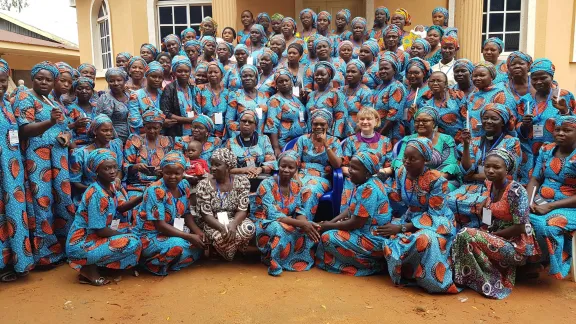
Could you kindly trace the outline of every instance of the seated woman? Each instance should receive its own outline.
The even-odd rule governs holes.
[[[134,232],[139,236],[142,243],[142,257],[140,263],[147,270],[156,275],[164,276],[168,275],[168,270],[177,271],[189,266],[200,258],[205,247],[203,234],[194,221],[189,209],[190,203],[189,199],[191,188],[187,181],[183,180],[185,165],[184,157],[181,152],[173,151],[164,156],[160,164],[162,178],[154,182],[147,187],[140,207],[138,222]]]
[[[298,97],[293,94],[294,79],[290,71],[283,69],[279,69],[275,75],[275,84],[278,92],[270,98],[267,105],[268,109],[267,119],[265,123],[264,133],[268,134],[270,139],[276,156],[279,156],[282,149],[287,143],[293,139],[305,134],[307,130],[306,118],[307,112]]]
[[[253,222],[247,218],[249,203],[248,197],[250,186],[248,178],[243,175],[232,175],[230,171],[237,167],[236,156],[229,150],[225,148],[219,148],[214,151],[211,160],[211,176],[200,181],[197,186],[197,209],[202,219],[201,225],[208,241],[225,260],[232,261],[237,251],[244,251],[255,233],[255,227]]]
[[[222,83],[222,79],[224,75],[224,69],[222,65],[216,62],[210,62],[208,65],[208,83],[196,86],[194,90],[194,97],[193,106],[196,111],[211,118],[215,126],[213,127],[211,135],[222,138],[224,138],[225,132],[225,115],[229,98],[229,89],[225,88]]]
[[[342,273],[357,276],[365,276],[382,272],[385,268],[383,248],[384,239],[374,234],[374,230],[378,227],[390,223],[392,216],[383,182],[377,177],[372,176],[379,171],[381,163],[381,154],[370,152],[359,152],[352,157],[349,168],[350,178],[355,186],[351,199],[346,203],[346,208],[342,213],[332,220],[320,223],[320,231],[324,232],[316,252],[316,265],[321,269],[335,273]]]
[[[160,107],[167,118],[175,120],[176,124],[169,128],[165,129],[165,135],[172,136],[190,136],[192,133],[192,123],[194,118],[200,113],[194,109],[193,103],[194,97],[193,92],[193,88],[189,83],[192,66],[189,60],[186,56],[177,55],[172,60],[172,65],[171,69],[176,77],[175,81],[164,88],[161,96]]]
[[[160,168],[160,163],[166,154],[174,148],[174,141],[171,137],[165,136],[160,134],[164,121],[164,117],[158,110],[148,110],[142,117],[144,126],[145,134],[141,136],[136,134],[130,135],[125,145],[123,169],[126,178],[127,190],[130,197],[141,196],[148,185],[157,180]]]
[[[230,138],[234,138],[239,132],[241,126],[239,122],[240,114],[247,110],[252,110],[257,113],[258,124],[256,126],[256,130],[259,135],[263,135],[264,123],[267,117],[268,108],[267,104],[268,98],[264,92],[258,90],[257,87],[259,78],[258,73],[258,69],[253,65],[244,65],[240,71],[242,82],[242,89],[230,93],[225,117],[227,130],[227,134]]]
[[[353,156],[360,152],[370,152],[379,155],[381,157],[379,168],[390,168],[392,160],[393,147],[389,139],[374,130],[380,125],[381,121],[380,117],[374,108],[367,107],[361,109],[358,115],[359,124],[358,125],[359,131],[355,134],[347,138],[343,141],[342,170],[345,177],[344,188],[341,201],[341,213],[348,207],[348,203],[350,199],[355,186],[351,181],[349,172],[350,162]]]
[[[431,161],[433,149],[432,141],[427,138],[420,137],[407,141],[404,155],[404,165],[396,170],[393,187],[389,195],[391,201],[404,204],[407,210],[402,216],[400,220],[376,228],[376,234],[386,237],[384,245],[384,254],[389,274],[394,284],[403,284],[415,280],[416,284],[431,293],[447,292],[454,293],[459,291],[452,281],[452,272],[450,262],[450,247],[456,230],[453,224],[453,214],[445,202],[448,191],[447,181],[439,171],[427,168],[425,164]]]
[[[107,149],[99,148],[89,152],[86,163],[87,169],[94,175],[93,182],[82,196],[82,200],[78,208],[67,238],[66,251],[70,266],[80,273],[78,277],[80,283],[102,286],[111,282],[100,275],[98,267],[103,267],[111,269],[127,269],[137,265],[142,249],[141,241],[136,235],[129,233],[129,224],[122,222],[121,213],[135,207],[142,199],[136,198],[126,201],[119,187],[115,185],[119,168],[115,154]]]
[[[129,100],[128,107],[129,112],[128,117],[129,126],[132,134],[141,134],[143,126],[143,114],[148,111],[152,110],[160,112],[160,99],[162,94],[163,68],[161,64],[155,61],[149,64],[146,68],[145,76],[146,78],[146,84],[145,88],[140,89],[132,93]]]
[[[344,105],[348,112],[347,127],[348,131],[352,133],[356,131],[358,118],[357,114],[363,107],[372,107],[372,90],[362,82],[363,75],[365,77],[366,68],[364,63],[359,60],[355,59],[350,61],[347,65],[346,80],[347,84],[342,89],[345,99]]]
[[[316,213],[320,197],[325,193],[331,189],[332,170],[341,167],[342,161],[342,150],[340,142],[337,138],[330,135],[328,133],[333,121],[332,113],[324,109],[317,109],[312,112],[311,116],[312,132],[306,135],[300,136],[292,149],[297,152],[301,162],[299,173],[305,190],[310,190],[309,195],[303,196],[303,209],[309,212],[308,216],[311,221]]]
[[[255,201],[251,208],[256,227],[256,241],[261,253],[262,262],[269,266],[268,273],[274,276],[280,275],[284,270],[291,271],[307,271],[314,265],[313,248],[315,244],[319,242],[320,236],[317,230],[319,226],[307,218],[306,211],[302,209],[302,184],[296,176],[298,169],[299,159],[295,151],[289,150],[279,156],[279,175],[263,180],[258,188]]]
[[[202,150],[200,158],[206,161],[209,166],[213,151],[221,146],[222,142],[220,138],[210,135],[214,128],[214,124],[210,118],[204,115],[198,115],[194,120],[192,124],[192,136],[175,137],[175,142],[180,146],[184,148],[192,141],[199,141],[202,145]]]
[[[125,142],[129,135],[129,129],[127,121],[128,117],[128,104],[130,93],[125,88],[126,83],[128,76],[124,69],[120,68],[109,68],[105,75],[109,90],[102,94],[99,98],[96,109],[96,115],[103,114],[107,115],[112,120],[114,129],[121,140]]]
[[[412,139],[420,137],[425,137],[431,140],[433,145],[432,158],[426,165],[429,169],[438,170],[441,174],[448,182],[448,193],[458,188],[460,184],[460,169],[456,154],[456,145],[453,137],[446,134],[440,133],[437,129],[440,117],[436,109],[429,107],[425,107],[418,110],[414,120],[417,133],[406,137],[402,141],[403,144]],[[402,145],[397,157],[392,163],[392,169],[399,169],[403,164],[403,162],[406,145]]]
[[[231,151],[237,158],[238,167],[231,170],[230,174],[245,174],[251,179],[263,173],[270,174],[276,169],[276,158],[272,146],[268,137],[256,132],[256,125],[260,122],[257,113],[253,110],[244,110],[239,116],[239,134],[234,137],[227,140],[225,147]]]
[[[554,135],[555,141],[541,147],[532,176],[527,188],[529,196],[534,198],[530,206],[530,221],[534,227],[535,232],[542,251],[542,259],[550,262],[549,273],[558,279],[563,279],[568,275],[573,257],[571,247],[570,233],[576,232],[576,185],[574,181],[576,173],[576,116],[563,116],[556,119]]]
[[[455,284],[468,286],[487,297],[498,299],[504,299],[511,293],[516,277],[516,268],[525,264],[528,258],[537,256],[541,253],[530,223],[528,195],[523,186],[515,181],[509,181],[507,175],[517,169],[515,165],[517,158],[503,148],[493,150],[487,154],[485,165],[487,191],[482,220],[488,226],[487,230],[471,228],[464,228],[458,233],[452,246],[452,252],[454,264]]]
[[[69,113],[69,118],[72,124],[73,134],[73,141],[76,147],[80,148],[91,143],[87,130],[90,128],[90,123],[95,119],[97,102],[92,100],[95,84],[91,78],[81,77],[73,82],[73,89],[76,95],[77,101],[67,106]]]
[[[448,197],[448,205],[455,215],[459,227],[467,227],[476,228],[480,226],[482,204],[485,199],[483,194],[486,190],[484,183],[486,177],[484,171],[484,165],[487,153],[496,148],[503,148],[514,153],[517,158],[515,166],[519,166],[521,153],[519,140],[515,137],[510,135],[509,130],[511,129],[510,116],[506,107],[499,104],[489,104],[484,107],[482,114],[482,124],[484,135],[480,137],[472,138],[470,130],[466,129],[462,130],[462,143],[458,147],[458,152],[460,156],[460,167],[463,178],[463,184],[456,190],[451,192]],[[518,172],[512,172],[509,180],[515,180]]]
[[[122,141],[118,139],[112,124],[112,120],[104,114],[100,114],[94,118],[90,125],[87,135],[91,143],[83,147],[75,149],[71,154],[70,163],[70,180],[73,189],[72,193],[72,197],[76,205],[80,204],[84,191],[96,180],[90,174],[87,163],[89,154],[96,149],[104,148],[109,150],[114,153],[118,166],[122,167],[124,158]],[[121,170],[117,172],[117,178],[115,184],[117,187],[121,187],[122,174]]]

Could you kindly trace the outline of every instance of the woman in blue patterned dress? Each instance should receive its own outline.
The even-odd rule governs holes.
[[[346,28],[350,25],[351,14],[350,10],[344,8],[338,11],[335,17],[335,25],[336,29],[331,32],[339,37],[339,42],[345,41],[350,39],[352,35],[351,31]]]
[[[134,92],[130,95],[130,99],[128,103],[128,108],[129,112],[128,117],[128,123],[132,134],[140,134],[143,130],[143,114],[151,110],[161,112],[160,103],[161,96],[162,94],[163,68],[161,64],[154,61],[147,65],[145,74],[146,80],[146,84],[145,88],[140,89]]]
[[[417,57],[424,59],[429,52],[430,54],[431,47],[427,40],[422,38],[418,38],[414,40],[410,49],[410,58]]]
[[[74,102],[67,106],[69,113],[68,117],[71,123],[68,127],[72,129],[73,141],[77,149],[89,144],[90,144],[90,139],[87,131],[90,127],[91,122],[96,118],[97,101],[90,100],[93,98],[95,83],[91,78],[81,77],[73,82],[73,89],[76,94],[77,102]]]
[[[214,125],[213,121],[208,116],[202,115],[198,115],[192,123],[192,136],[175,137],[176,146],[186,147],[192,140],[202,143],[202,151],[200,158],[206,161],[208,165],[210,165],[210,161],[213,151],[221,146],[222,142],[221,138],[210,135],[213,133]]]
[[[184,43],[183,47],[185,51],[186,55],[190,61],[192,67],[191,70],[191,81],[195,81],[196,72],[196,68],[197,68],[199,64],[198,60],[201,55],[201,43],[194,39],[184,42]]]
[[[248,48],[244,45],[237,45],[234,50],[234,55],[236,59],[236,66],[233,68],[224,76],[223,81],[224,86],[231,92],[242,89],[242,81],[240,71],[247,63],[249,53]]]
[[[343,60],[338,57],[331,57],[332,49],[332,40],[320,35],[316,35],[314,42],[314,48],[319,62],[309,64],[304,73],[303,87],[308,91],[318,90],[318,84],[316,84],[315,76],[316,66],[322,62],[330,63],[334,68],[331,81],[334,88],[338,88],[344,86],[345,83],[346,65]]]
[[[124,196],[120,192],[120,187],[115,184],[119,167],[115,154],[107,149],[98,148],[90,152],[86,161],[86,167],[93,176],[92,183],[83,195],[67,238],[66,250],[70,266],[79,272],[78,278],[81,283],[102,286],[111,282],[99,274],[99,267],[111,269],[127,269],[137,265],[142,249],[140,238],[120,228],[127,228],[128,224],[121,222],[121,213],[134,208],[141,199],[124,200]]]
[[[564,115],[572,115],[576,114],[576,101],[573,94],[569,90],[560,89],[554,82],[555,67],[549,59],[541,58],[534,61],[530,69],[530,77],[532,85],[536,92],[524,97],[523,104],[519,104],[517,133],[522,146],[522,151],[526,158],[525,162],[520,166],[521,174],[521,183],[526,184],[530,177],[530,173],[536,160],[541,146],[545,143],[554,141],[555,120]]]
[[[571,246],[571,235],[576,229],[576,205],[575,201],[576,191],[576,116],[563,116],[556,119],[554,137],[556,142],[547,144],[540,148],[532,176],[527,188],[529,197],[535,197],[530,203],[530,221],[534,227],[535,232],[542,251],[542,258],[545,262],[549,258],[550,266],[549,273],[558,279],[563,279],[568,275],[573,257]]]
[[[238,167],[230,170],[230,174],[246,174],[249,178],[253,178],[263,173],[270,174],[276,169],[276,157],[268,136],[263,135],[256,132],[257,124],[259,124],[258,114],[253,110],[244,110],[239,116],[238,120],[239,126],[238,133],[235,137],[228,139],[225,145],[237,158]]]
[[[241,45],[246,45],[250,38],[250,34],[252,25],[255,23],[254,18],[252,12],[248,10],[244,10],[241,14],[241,19],[240,19],[243,26],[243,29],[239,30],[237,36],[237,43],[238,45],[243,44]]]
[[[248,62],[252,61],[252,64],[258,64],[258,57],[262,51],[265,47],[265,43],[267,42],[265,30],[262,25],[257,24],[251,25],[250,34],[250,42],[246,44],[246,45],[249,50],[249,57]]]
[[[30,228],[33,237],[32,248],[36,265],[44,266],[55,264],[65,259],[64,244],[74,216],[75,208],[71,198],[71,187],[69,181],[68,146],[71,136],[65,123],[66,117],[63,113],[50,99],[49,95],[59,74],[57,67],[52,63],[45,61],[34,66],[31,72],[31,77],[33,85],[31,89],[19,92],[13,105],[14,114],[18,122],[20,139],[25,158],[24,164],[26,167],[25,178],[27,182],[27,212],[30,219],[34,219],[36,226]],[[12,194],[16,200],[24,202],[25,197],[21,187],[17,187]]]
[[[96,108],[96,115],[103,114],[107,115],[112,120],[114,129],[121,140],[125,142],[129,135],[128,118],[128,105],[130,94],[125,88],[126,82],[128,78],[128,74],[121,68],[109,68],[105,74],[105,78],[108,84],[109,90],[100,96]]]
[[[35,262],[33,257],[29,226],[29,219],[26,209],[26,203],[23,196],[19,196],[15,199],[4,199],[0,205],[0,233],[3,233],[0,242],[0,249],[6,257],[0,258],[0,281],[5,282],[15,280],[19,277],[26,275],[34,266]],[[0,183],[0,197],[9,197],[15,193],[24,193],[24,170],[19,141],[17,139],[18,125],[6,93],[9,81],[10,68],[6,60],[0,59],[0,139],[0,149],[2,156],[0,163],[0,172],[2,176]]]
[[[265,49],[261,50],[258,56],[258,65],[260,68],[261,72],[258,79],[258,83],[256,87],[258,91],[264,93],[268,99],[275,94],[274,79],[274,73],[276,68],[278,64],[278,57],[276,53],[266,47]]]
[[[328,133],[340,139],[344,138],[351,132],[348,128],[348,113],[345,104],[345,98],[340,89],[332,86],[332,81],[337,71],[331,63],[325,61],[321,61],[314,65],[314,78],[318,89],[310,92],[308,101],[306,105],[309,115],[318,109],[324,109],[332,114],[332,118],[334,122]],[[311,118],[308,122],[308,127],[311,128]]]
[[[425,57],[425,61],[429,62],[430,66],[434,66],[440,62],[442,58],[441,51],[441,41],[444,34],[444,30],[439,26],[433,26],[428,27],[427,35],[426,39],[430,45],[431,50],[429,52]]]
[[[352,133],[356,131],[357,123],[357,115],[360,110],[365,107],[372,107],[372,92],[362,81],[362,80],[366,70],[364,63],[357,59],[355,59],[350,61],[347,65],[346,80],[347,84],[342,88],[341,92],[343,92],[345,99],[344,104],[348,113],[347,126],[348,132]],[[377,66],[377,64],[373,64],[373,66]]]
[[[279,156],[282,149],[289,141],[302,135],[308,132],[306,120],[308,114],[298,97],[293,95],[294,80],[290,71],[286,69],[279,69],[275,75],[275,82],[277,90],[276,94],[270,98],[267,105],[268,109],[267,119],[265,123],[264,133],[269,135],[276,157]]]
[[[225,88],[222,83],[222,79],[224,75],[224,70],[221,64],[216,62],[208,63],[208,83],[196,86],[194,90],[195,94],[193,105],[195,110],[211,118],[215,124],[211,134],[212,135],[223,139],[226,132],[225,125],[225,115],[229,98],[229,89]]]
[[[373,28],[369,31],[368,36],[369,39],[374,39],[378,41],[379,48],[384,48],[384,43],[382,35],[383,35],[383,30],[389,23],[390,18],[390,14],[389,9],[383,6],[375,8],[374,21]]]
[[[317,16],[317,34],[330,39],[332,41],[331,54],[332,57],[338,57],[338,53],[336,52],[337,46],[339,39],[338,35],[333,35],[330,29],[330,25],[332,20],[332,15],[327,11],[320,11]]]
[[[242,78],[242,89],[230,93],[225,117],[227,130],[227,135],[231,138],[238,134],[240,127],[239,119],[240,114],[247,110],[251,110],[258,114],[258,125],[256,125],[256,130],[259,135],[263,135],[265,121],[267,117],[268,109],[267,103],[268,99],[267,95],[256,88],[259,80],[258,69],[253,65],[244,65],[241,69],[240,73]]]
[[[463,228],[456,237],[452,249],[454,268],[455,282],[460,285],[465,285],[488,297],[499,299],[504,299],[510,294],[515,282],[517,267],[525,264],[528,259],[540,255],[540,250],[530,223],[528,195],[523,186],[515,181],[509,181],[507,177],[512,171],[517,169],[515,165],[517,158],[504,149],[496,149],[487,154],[485,166],[488,190],[486,194],[485,208],[490,209],[491,215],[487,230],[470,228]]]
[[[404,112],[403,116],[404,124],[407,129],[406,133],[408,134],[415,133],[414,122],[414,116],[417,110],[422,107],[425,99],[425,93],[429,92],[428,80],[431,75],[431,69],[429,63],[425,60],[418,58],[411,58],[408,62],[405,73],[405,84],[407,91],[406,102],[403,110]]]
[[[68,118],[70,111],[67,106],[72,103],[76,100],[76,96],[75,91],[72,90],[73,84],[74,79],[78,79],[74,75],[79,72],[75,70],[68,64],[64,62],[58,62],[54,64],[56,65],[60,73],[60,75],[55,81],[54,87],[51,93],[53,99],[60,107]]]
[[[340,273],[357,276],[365,276],[379,273],[385,269],[384,255],[383,251],[385,238],[375,235],[376,228],[390,223],[392,216],[384,183],[377,177],[372,176],[379,171],[381,159],[380,154],[371,152],[359,152],[354,155],[350,161],[349,171],[351,180],[355,185],[351,198],[347,201],[345,210],[332,220],[320,223],[320,230],[324,232],[321,237],[321,242],[318,246],[316,253],[316,264],[318,268],[334,273]]]
[[[153,44],[146,43],[141,45],[140,51],[140,55],[139,57],[144,60],[146,64],[148,64],[153,61],[154,61],[156,57],[159,53],[157,49]]]
[[[370,89],[374,89],[383,82],[378,76],[379,67],[377,63],[379,52],[379,46],[375,40],[370,39],[364,42],[361,47],[358,59],[363,62],[365,66],[365,72],[362,78],[362,83]]]
[[[147,65],[146,61],[142,57],[138,56],[134,56],[129,60],[128,67],[128,71],[129,79],[126,83],[125,87],[128,92],[136,91],[145,87],[146,87],[146,83],[145,72]]]
[[[253,212],[253,220],[255,221],[257,246],[262,254],[261,259],[264,264],[268,265],[268,273],[273,276],[279,276],[284,270],[291,271],[307,271],[314,265],[313,247],[319,240],[318,225],[307,218],[306,213],[302,208],[303,185],[296,176],[298,170],[299,158],[295,151],[289,150],[279,156],[279,175],[263,180],[256,193],[255,203],[250,207]]]
[[[329,130],[332,126],[333,118],[332,113],[324,109],[316,109],[311,114],[311,133],[299,137],[293,149],[297,153],[301,160],[301,164],[299,172],[305,191],[309,190],[308,194],[302,197],[304,210],[309,211],[308,217],[311,221],[316,213],[320,197],[332,187],[331,181],[333,169],[341,167],[342,161],[342,150],[340,142],[336,137],[329,135]]]
[[[402,81],[402,77],[404,73],[407,69],[408,62],[410,58],[409,54],[401,48],[403,31],[395,24],[390,24],[384,28],[383,32],[384,42],[384,48],[381,53],[388,51],[393,52],[398,58],[400,68],[396,77],[398,81]]]
[[[198,59],[198,63],[205,63],[207,64],[211,62],[217,62],[216,56],[215,58],[216,52],[217,42],[215,38],[211,36],[202,36],[201,41],[200,39],[201,47],[201,55]]]
[[[103,148],[107,149],[114,153],[118,165],[121,169],[124,160],[123,145],[122,141],[117,137],[109,117],[102,113],[94,118],[87,132],[87,136],[91,143],[83,147],[75,149],[72,153],[70,159],[70,180],[73,190],[72,195],[74,202],[77,206],[81,202],[82,196],[85,191],[95,180],[89,176],[87,160],[90,153],[96,149]],[[116,186],[120,187],[122,178],[122,172],[120,169],[117,174]]]
[[[501,104],[487,104],[482,111],[482,125],[485,135],[478,137],[472,137],[470,130],[466,129],[462,130],[462,143],[458,147],[461,173],[463,177],[463,184],[456,190],[450,193],[447,200],[450,208],[454,213],[458,226],[462,227],[479,228],[481,219],[481,206],[485,199],[483,193],[487,190],[484,184],[486,177],[484,171],[484,163],[487,155],[492,149],[503,148],[516,155],[517,159],[515,166],[519,166],[521,153],[519,140],[510,134],[511,124],[509,110]],[[513,171],[510,176],[510,180],[517,180],[517,172]]]
[[[186,162],[181,152],[173,151],[165,155],[160,163],[163,178],[150,184],[146,189],[140,208],[138,222],[134,232],[139,236],[142,243],[142,258],[140,262],[145,269],[156,275],[164,276],[168,275],[168,270],[178,271],[190,265],[201,257],[204,247],[204,235],[196,224],[190,211],[190,200],[191,188],[188,182],[183,179]]]
[[[379,76],[383,83],[374,90],[373,99],[374,107],[378,112],[383,123],[378,129],[379,133],[389,138],[394,144],[405,136],[405,131],[404,126],[402,122],[403,118],[407,92],[404,86],[396,77],[400,72],[400,65],[397,55],[391,52],[386,52],[380,56],[379,67]]]
[[[351,24],[352,34],[349,40],[352,44],[352,59],[357,59],[359,56],[360,49],[363,43],[366,39],[367,29],[367,20],[363,17],[356,17],[352,19]]]
[[[464,100],[467,104],[470,94],[477,90],[473,83],[472,78],[474,68],[474,64],[470,60],[466,59],[459,59],[454,63],[453,67],[454,73],[454,77],[456,84],[450,88],[462,91],[465,95]]]
[[[443,29],[446,36],[458,37],[457,36],[458,29],[453,27],[448,27],[449,23],[449,12],[447,8],[441,7],[436,7],[432,12],[432,17],[433,25],[439,26]]]
[[[454,217],[446,202],[446,198],[448,191],[448,183],[439,171],[428,169],[425,164],[431,160],[433,151],[432,142],[427,138],[420,137],[407,141],[404,157],[404,165],[396,170],[392,190],[389,194],[390,200],[404,205],[407,210],[402,216],[400,220],[376,228],[376,234],[385,237],[384,250],[388,271],[393,282],[398,285],[407,283],[411,280],[415,280],[417,285],[432,293],[444,292],[455,293],[459,290],[453,283],[450,256],[450,247],[457,228],[453,227]]]
[[[314,42],[316,38],[317,35],[313,35],[308,38],[305,49],[304,53],[299,62],[303,67],[304,70],[308,68],[309,65],[314,64],[319,61],[318,60],[314,46]]]
[[[271,38],[270,42],[270,46],[269,48],[277,55],[279,60],[277,65],[278,67],[286,65],[287,61],[287,57],[282,54],[287,51],[286,42],[283,36],[280,35],[276,35]]]
[[[296,37],[297,29],[297,25],[294,19],[290,17],[285,17],[282,21],[282,26],[281,28],[282,34],[285,39],[287,47],[291,44],[294,43],[298,43],[302,46],[304,47],[306,43],[305,41],[297,36]]]
[[[497,84],[508,81],[508,70],[507,66],[506,61],[498,61],[500,55],[504,50],[504,43],[500,38],[496,37],[490,37],[485,40],[482,47],[482,52],[484,60],[493,64],[495,68],[496,72],[496,76],[494,78],[494,84]]]

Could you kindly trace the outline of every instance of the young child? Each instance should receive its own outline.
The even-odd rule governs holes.
[[[200,158],[202,151],[202,144],[198,141],[192,140],[188,145],[186,149],[187,166],[185,173],[190,176],[202,177],[210,172],[206,161]]]

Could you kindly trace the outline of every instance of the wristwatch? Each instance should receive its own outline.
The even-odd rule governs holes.
[[[407,231],[406,225],[404,224],[402,224],[401,227],[401,232],[404,233]]]

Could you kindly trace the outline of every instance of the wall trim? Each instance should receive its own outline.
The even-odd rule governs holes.
[[[450,27],[454,27],[455,15],[456,3],[455,5],[456,0],[449,0],[448,4],[449,18],[448,26]]]
[[[97,67],[97,71],[107,71],[101,67],[103,67],[102,56],[102,51],[101,46],[99,42],[95,42],[95,38],[100,38],[99,31],[96,27],[98,18],[98,12],[102,3],[105,3],[108,11],[108,24],[110,36],[110,47],[112,58],[112,67],[115,63],[115,55],[113,47],[112,27],[112,23],[110,6],[108,0],[91,0],[91,3],[89,9],[90,22],[91,54],[92,57],[91,62]],[[95,55],[95,51],[98,51],[98,55]]]
[[[148,32],[149,38],[148,42],[151,44],[155,44],[157,42],[156,17],[156,0],[147,0],[147,12]]]

